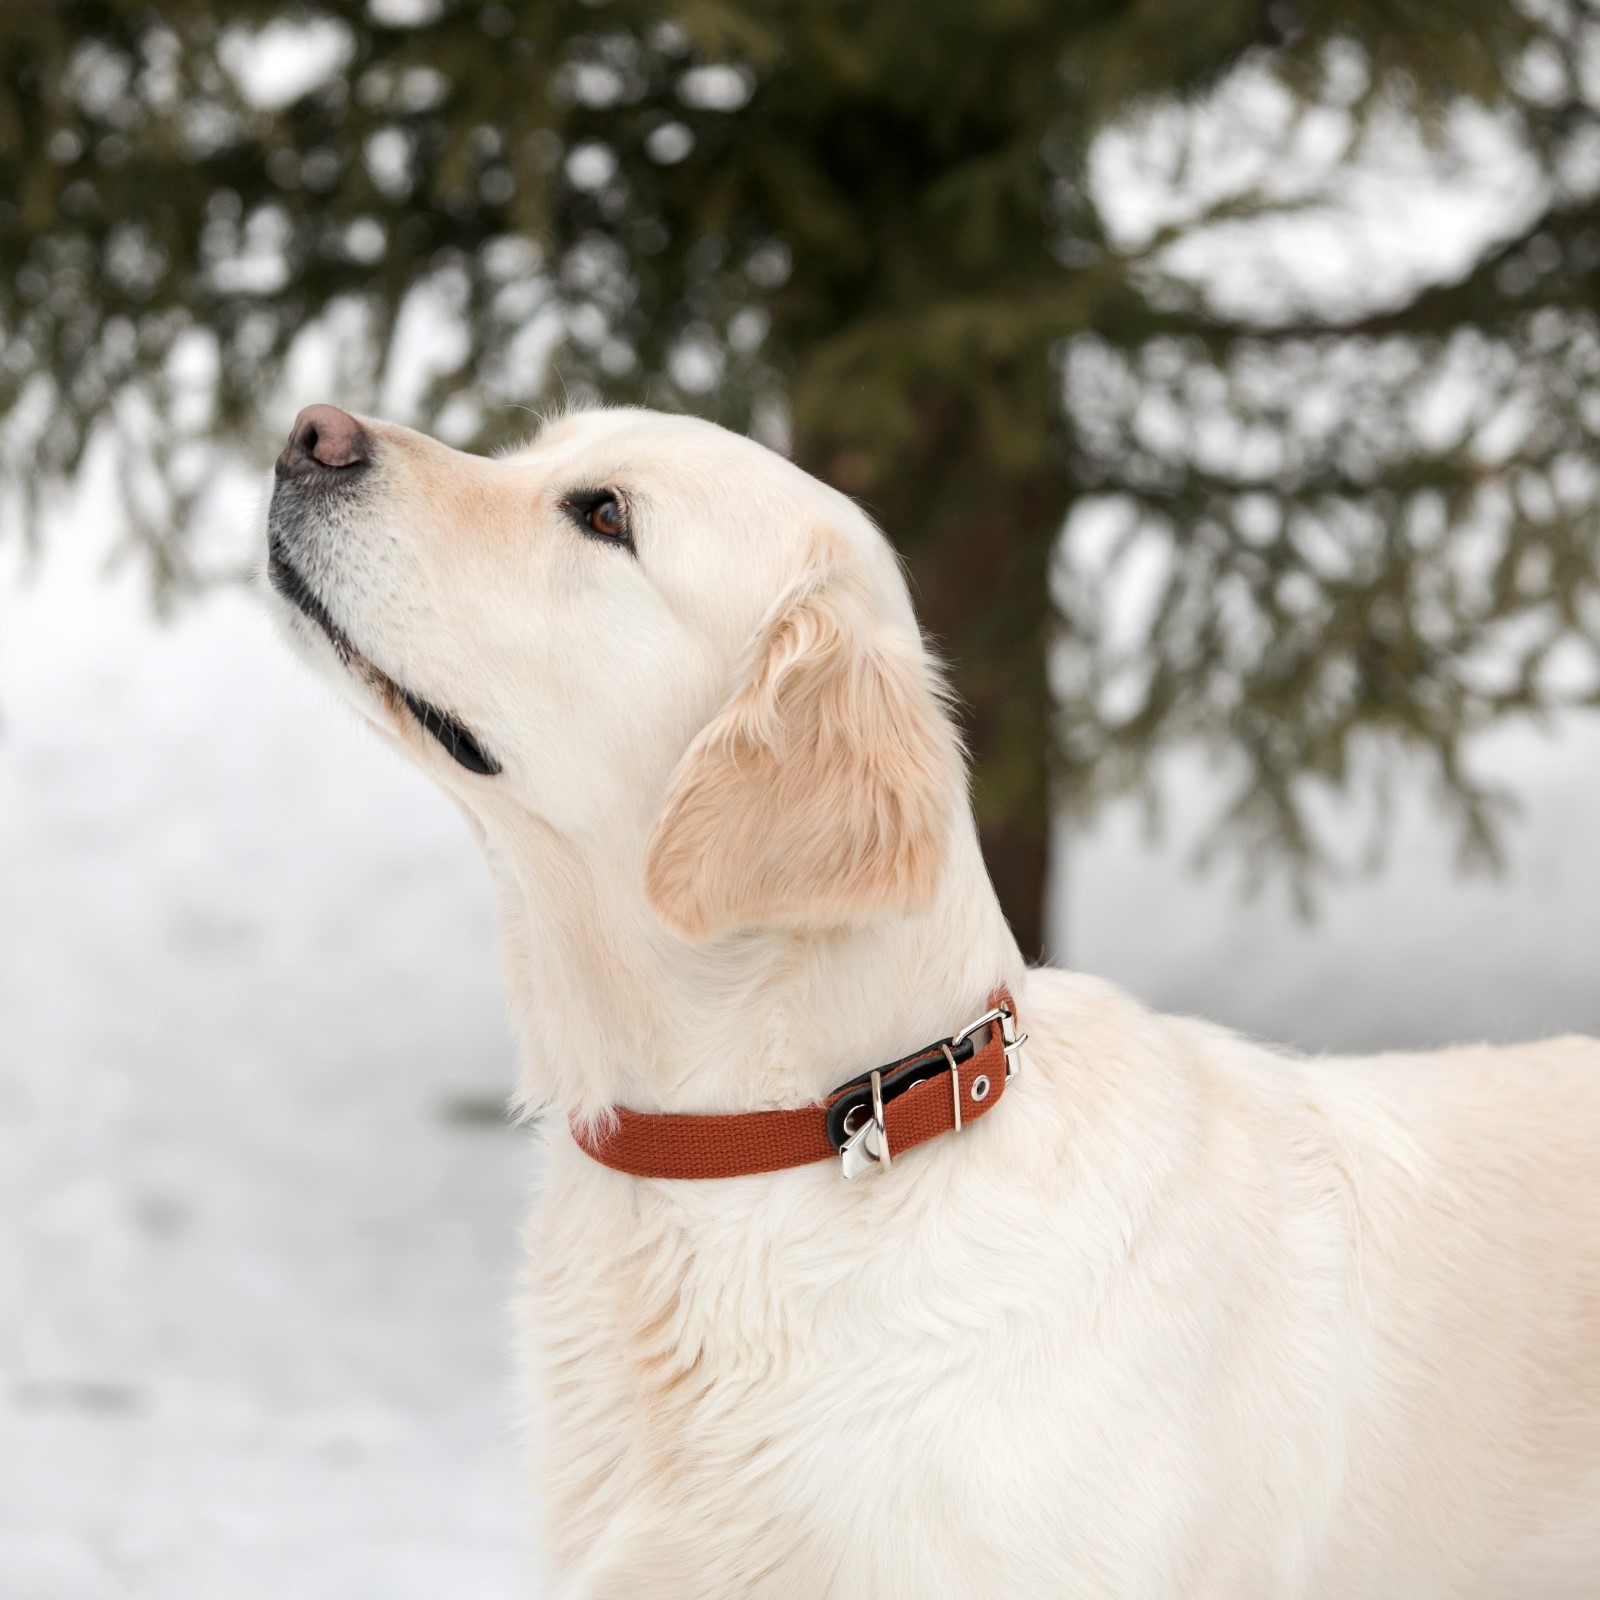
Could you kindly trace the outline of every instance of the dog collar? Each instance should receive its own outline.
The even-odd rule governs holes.
[[[607,1167],[638,1177],[673,1179],[712,1179],[769,1173],[838,1157],[846,1180],[875,1167],[887,1168],[909,1149],[945,1133],[957,1133],[995,1108],[1017,1070],[1018,1052],[1028,1035],[1018,1032],[1014,1002],[1003,986],[991,998],[990,1009],[953,1035],[848,1081],[819,1101],[800,1108],[721,1114],[644,1113],[617,1107],[599,1127],[572,1122],[572,1134],[582,1150]]]

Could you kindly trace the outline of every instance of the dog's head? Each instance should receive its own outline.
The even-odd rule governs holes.
[[[576,856],[621,867],[666,929],[691,940],[745,930],[829,927],[918,912],[933,896],[964,783],[957,743],[892,550],[856,506],[766,449],[704,422],[634,410],[590,411],[560,418],[521,451],[490,460],[461,453],[413,431],[315,405],[302,413],[277,466],[269,520],[269,573],[290,632],[368,716],[461,801],[488,835],[519,820],[558,835]]]

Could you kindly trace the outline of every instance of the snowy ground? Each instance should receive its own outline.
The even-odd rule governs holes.
[[[530,1171],[527,1137],[471,1114],[508,1091],[511,1076],[481,870],[453,811],[334,707],[280,652],[252,596],[228,593],[164,631],[150,625],[136,589],[94,583],[86,561],[66,561],[32,592],[0,588],[0,1392],[0,1596],[13,1600],[490,1600],[529,1593],[509,1423],[507,1310]]]
[[[532,1176],[526,1137],[480,1115],[511,1084],[482,872],[452,811],[289,662],[250,595],[226,593],[162,630],[149,621],[135,586],[97,579],[83,510],[39,585],[0,580],[0,1440],[0,1595],[10,1600],[493,1600],[531,1592],[509,1421],[507,1305],[516,1268],[515,1232]],[[1571,723],[1557,740],[1507,733],[1488,752],[1528,799],[1507,879],[1457,885],[1440,831],[1414,797],[1387,878],[1328,896],[1320,923],[1300,926],[1275,897],[1241,906],[1224,878],[1194,882],[1178,859],[1205,785],[1178,773],[1173,845],[1152,850],[1122,812],[1071,850],[1068,940],[1075,959],[1146,996],[1318,1047],[1599,1028],[1600,727]]]

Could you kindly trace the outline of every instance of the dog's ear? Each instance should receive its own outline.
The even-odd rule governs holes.
[[[830,927],[920,907],[932,897],[944,856],[954,797],[960,792],[961,756],[936,668],[919,641],[873,616],[862,576],[835,560],[796,586],[775,609],[759,636],[743,687],[693,742],[674,774],[646,851],[645,884],[650,903],[668,928],[694,938],[756,926]]]

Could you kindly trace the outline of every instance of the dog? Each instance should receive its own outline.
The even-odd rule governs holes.
[[[1120,1600],[1577,1600],[1600,1595],[1600,1044],[1586,1039],[1349,1060],[1295,1059],[1198,1021],[1154,1015],[1103,981],[1024,965],[985,874],[946,693],[890,545],[857,506],[766,448],[699,420],[621,408],[568,413],[504,457],[476,458],[401,427],[317,405],[302,412],[275,470],[267,556],[276,608],[294,645],[459,805],[490,864],[527,1108],[542,1110],[543,1189],[527,1233],[526,1376],[554,1594],[565,1597],[1116,1597]],[[769,1124],[798,1127],[804,1161],[703,1176],[711,1136]],[[911,1090],[953,1125],[908,1147],[887,1096],[908,1052],[920,1060]],[[697,1175],[630,1169],[617,1151],[637,1131],[658,1133]],[[821,1110],[843,1093],[856,1125],[822,1139]]]

